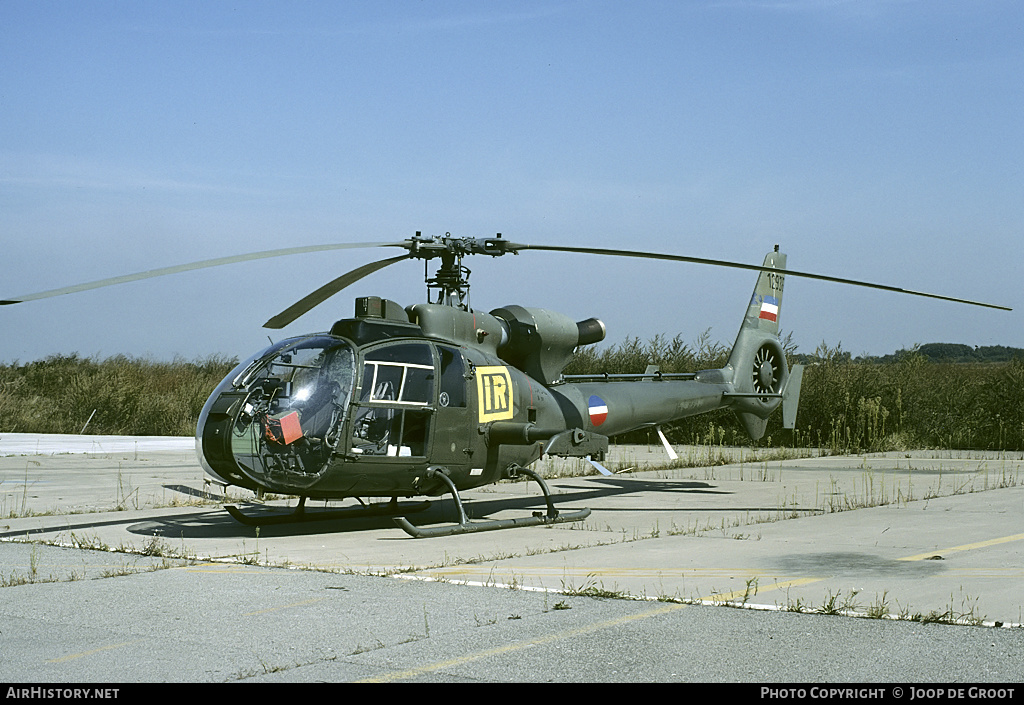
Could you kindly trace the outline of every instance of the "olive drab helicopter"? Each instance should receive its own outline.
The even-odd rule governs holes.
[[[583,520],[591,510],[558,512],[545,481],[528,466],[546,456],[588,458],[601,473],[610,437],[647,426],[659,430],[662,424],[719,409],[732,409],[752,440],[763,437],[768,417],[781,405],[785,427],[793,427],[803,368],[788,366],[778,332],[785,277],[805,277],[1008,310],[1000,306],[871,283],[790,270],[777,246],[757,265],[677,255],[624,250],[520,244],[502,238],[423,237],[420,232],[399,242],[340,244],[273,250],[170,267],[0,301],[9,304],[204,267],[307,252],[370,247],[401,247],[403,254],[366,264],[335,279],[269,320],[264,327],[280,329],[349,285],[388,266],[410,259],[424,260],[427,301],[406,307],[382,297],[358,297],[353,317],[336,321],[329,331],[287,338],[242,361],[214,390],[200,413],[196,431],[197,456],[206,473],[218,483],[300,498],[292,514],[258,517],[225,507],[237,520],[251,524],[320,519],[361,514],[390,514],[411,537],[424,537]],[[656,259],[739,268],[758,272],[752,296],[745,300],[741,326],[725,367],[693,373],[664,373],[654,366],[634,374],[569,376],[562,373],[578,347],[603,341],[607,331],[595,317],[580,322],[555,311],[511,305],[484,312],[469,307],[469,272],[462,259],[472,255],[497,256],[539,251]],[[468,520],[459,492],[519,476],[535,479],[543,494],[548,511],[506,520]],[[407,508],[398,499],[451,494],[459,516],[456,524],[415,527],[406,516],[426,503]],[[336,500],[358,498],[362,508],[305,511],[306,499]],[[363,503],[363,498],[390,498],[389,502]],[[428,268],[432,259],[441,262],[432,277]]]

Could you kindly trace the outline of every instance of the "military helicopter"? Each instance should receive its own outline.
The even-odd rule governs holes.
[[[215,389],[201,411],[196,430],[196,453],[205,472],[217,483],[300,498],[292,514],[257,517],[227,505],[230,515],[248,525],[374,514],[392,514],[399,526],[414,538],[579,521],[591,514],[589,509],[559,513],[545,481],[528,466],[545,456],[588,458],[600,472],[611,436],[646,427],[660,428],[665,423],[723,408],[734,411],[751,440],[762,438],[769,416],[781,405],[785,427],[794,427],[802,367],[789,368],[778,333],[785,276],[812,278],[1006,310],[1001,306],[860,281],[790,270],[778,246],[757,265],[661,253],[514,243],[503,238],[424,237],[420,234],[399,242],[340,244],[272,250],[181,265],[3,300],[0,304],[11,304],[193,269],[306,252],[371,247],[402,248],[405,253],[363,265],[335,279],[267,321],[265,327],[278,330],[366,275],[406,260],[423,259],[428,302],[404,306],[382,297],[356,298],[355,316],[336,321],[329,331],[283,339],[242,361]],[[635,374],[565,376],[563,371],[578,347],[598,343],[607,335],[603,322],[595,318],[579,321],[550,310],[509,305],[485,313],[469,307],[469,271],[462,259],[475,255],[496,257],[530,250],[655,259],[747,269],[758,272],[752,296],[745,301],[742,321],[726,367],[692,373],[662,373],[655,365]],[[468,520],[459,492],[520,475],[537,481],[548,511],[506,520]],[[405,515],[425,506],[402,507],[398,498],[451,494],[458,512],[457,524],[415,527]],[[346,499],[391,498],[355,509],[305,511],[305,501]],[[431,277],[430,261],[440,260]]]

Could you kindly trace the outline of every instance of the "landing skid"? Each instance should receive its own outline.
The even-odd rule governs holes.
[[[426,538],[495,530],[518,527],[548,525],[578,521],[587,518],[591,512],[589,508],[567,513],[561,513],[554,507],[549,489],[543,479],[532,471],[525,468],[516,468],[517,472],[524,474],[538,482],[544,495],[548,510],[546,514],[534,512],[532,516],[501,520],[469,521],[465,513],[459,493],[451,479],[439,469],[430,468],[427,472],[427,477],[435,477],[445,483],[454,498],[459,515],[459,523],[455,525],[422,528],[414,526],[403,516],[395,517],[395,522],[413,538]]]
[[[305,506],[305,497],[301,497],[298,506],[290,513],[261,516],[245,514],[234,505],[225,505],[224,509],[237,521],[248,526],[262,526],[301,523],[305,522],[399,515],[423,511],[430,506],[429,500],[409,505],[400,506],[396,497],[386,504],[381,503],[343,509],[306,511]]]

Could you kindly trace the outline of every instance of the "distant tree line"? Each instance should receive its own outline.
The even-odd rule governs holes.
[[[897,362],[909,356],[920,355],[932,362],[945,363],[1005,363],[1024,356],[1024,349],[1004,346],[980,346],[972,347],[964,344],[946,343],[931,343],[918,346],[910,350],[899,350],[893,354],[877,357],[858,357],[857,360],[862,362],[883,363]]]

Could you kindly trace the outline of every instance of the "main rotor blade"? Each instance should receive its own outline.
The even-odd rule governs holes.
[[[387,266],[411,258],[407,254],[370,263],[353,270],[331,281],[305,297],[267,321],[263,327],[271,329],[278,329],[282,328],[338,292],[361,279]]]
[[[406,247],[404,242],[384,243],[371,243],[331,244],[278,249],[205,260],[99,280],[87,283],[0,300],[0,305],[7,305],[94,289],[149,278],[174,274],[182,272],[252,260],[323,251],[342,249],[379,247]]]
[[[750,270],[775,272],[780,274],[858,286],[943,300],[1007,311],[1013,311],[1010,307],[954,297],[918,291],[899,287],[819,274],[754,265],[729,261],[687,256],[626,250],[559,246],[533,245],[515,245],[515,250],[532,250],[577,253],[653,259],[703,264]]]

